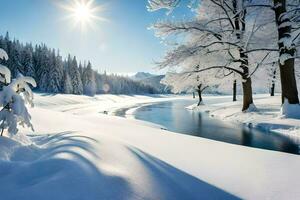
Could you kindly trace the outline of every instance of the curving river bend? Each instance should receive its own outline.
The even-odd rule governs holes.
[[[241,125],[232,124],[228,122],[224,122],[220,120],[214,119],[208,116],[208,114],[190,111],[185,108],[196,101],[190,100],[175,100],[171,101],[142,106],[137,108],[132,114],[135,119],[141,120],[161,125],[167,129],[173,132],[211,139],[224,142],[258,148],[278,151],[296,154],[300,154],[298,141],[295,139],[274,133],[265,132],[255,129],[250,129]],[[126,111],[132,108],[127,108],[119,110],[114,114],[118,116],[126,117]]]

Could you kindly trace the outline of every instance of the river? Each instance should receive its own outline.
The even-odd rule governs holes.
[[[132,115],[136,119],[158,124],[173,132],[211,139],[224,142],[257,148],[279,151],[296,154],[300,154],[299,149],[299,145],[298,140],[275,133],[270,133],[255,129],[251,129],[242,125],[239,125],[211,118],[208,114],[204,113],[194,112],[185,108],[195,102],[191,100],[173,100],[175,101],[170,101],[141,106],[134,111]],[[130,108],[118,110],[115,115],[126,117],[126,111]]]

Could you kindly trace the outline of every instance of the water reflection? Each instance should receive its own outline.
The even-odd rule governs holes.
[[[138,109],[134,114],[135,118],[146,121],[162,125],[171,131],[215,140],[235,144],[271,150],[286,152],[295,154],[299,154],[299,144],[296,140],[278,134],[262,132],[262,131],[251,129],[241,126],[239,126],[211,118],[206,114],[190,111],[184,108],[193,102],[186,100],[179,100],[177,101],[167,102],[145,106]]]

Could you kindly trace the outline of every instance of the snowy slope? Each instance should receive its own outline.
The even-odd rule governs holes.
[[[76,199],[80,200],[119,199],[234,199],[242,198],[251,199],[299,199],[300,195],[299,186],[299,176],[300,161],[299,156],[290,154],[244,147],[185,135],[177,134],[140,124],[135,121],[107,115],[99,114],[99,110],[109,110],[122,105],[161,100],[160,98],[136,96],[138,97],[105,95],[94,98],[70,95],[46,96],[38,95],[36,99],[37,107],[30,110],[36,132],[21,131],[31,134],[30,139],[33,144],[21,144],[6,138],[0,138],[0,190],[2,199]]]
[[[90,114],[92,113],[97,114],[105,112],[112,113],[121,108],[131,107],[137,104],[142,103],[151,103],[171,100],[178,99],[185,99],[190,97],[188,96],[162,95],[150,95],[146,96],[140,95],[113,95],[109,94],[99,95],[92,97],[81,95],[80,96],[76,95],[56,94],[57,95],[45,94],[40,94],[35,96],[35,106],[63,112],[66,112],[78,115]]]

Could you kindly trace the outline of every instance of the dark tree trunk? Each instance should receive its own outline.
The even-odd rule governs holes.
[[[290,60],[286,61],[284,65],[280,65],[281,86],[282,88],[282,104],[284,101],[284,99],[287,99],[290,104],[299,104],[299,101],[297,88],[294,70],[294,59],[288,59]]]
[[[270,96],[274,96],[275,94],[275,88],[276,74],[277,72],[276,67],[273,72],[272,82],[270,90]]]
[[[242,111],[246,111],[253,102],[252,89],[252,82],[250,77],[245,80],[244,79],[242,84],[243,90],[243,106]]]
[[[274,4],[277,27],[278,27],[278,36],[279,56],[286,54],[290,55],[291,58],[287,59],[282,65],[280,61],[279,63],[280,75],[281,79],[282,97],[282,104],[284,101],[284,99],[287,99],[290,104],[299,104],[299,101],[296,81],[294,69],[294,63],[295,47],[289,47],[289,48],[284,45],[283,41],[287,39],[291,39],[291,25],[281,25],[284,23],[289,24],[290,20],[288,17],[284,17],[284,13],[286,13],[286,0],[273,0]]]
[[[270,96],[274,96],[275,94],[275,82],[272,81],[272,84],[270,90]]]
[[[202,91],[198,89],[197,91],[199,99],[198,104],[198,106],[200,106],[202,102]]]
[[[237,92],[237,82],[238,81],[234,80],[233,85],[233,101],[237,101],[237,96],[236,98]]]
[[[203,89],[202,88],[202,84],[199,84],[197,87],[197,91],[199,99],[198,104],[198,106],[200,106],[202,102],[202,93]]]
[[[242,86],[243,88],[243,106],[242,111],[246,111],[253,102],[252,84],[251,77],[249,77],[248,59],[248,58],[247,54],[244,54],[240,49],[240,56],[242,60],[242,63],[240,67],[242,68],[243,72],[242,78],[243,78]]]

